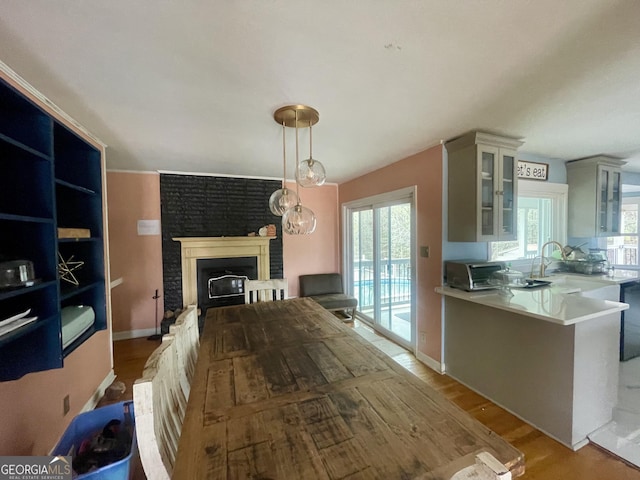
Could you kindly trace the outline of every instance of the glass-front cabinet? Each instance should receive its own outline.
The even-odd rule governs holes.
[[[615,235],[620,233],[621,192],[621,173],[619,169],[615,167],[599,165],[599,188],[598,205],[599,227],[601,232]]]
[[[567,178],[569,186],[569,236],[579,237],[608,236],[620,235],[621,205],[622,201],[621,192],[621,167],[626,163],[618,158],[600,155],[595,157],[586,158],[567,162]]]
[[[517,139],[502,137],[481,132],[472,132],[447,143],[449,175],[448,192],[449,224],[448,237],[449,241],[481,241],[512,240],[516,239],[517,229],[517,173],[516,150],[522,143]]]

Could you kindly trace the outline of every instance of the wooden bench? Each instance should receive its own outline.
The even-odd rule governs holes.
[[[343,283],[341,274],[337,273],[327,273],[323,274],[312,274],[302,275],[299,277],[300,293],[300,297],[310,297],[326,309],[330,311],[346,311],[348,316],[347,320],[354,320],[358,301],[355,297],[348,295],[344,293]]]

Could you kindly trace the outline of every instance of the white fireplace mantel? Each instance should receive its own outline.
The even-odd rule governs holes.
[[[257,257],[257,271],[258,279],[270,279],[270,266],[269,243],[274,237],[247,237],[176,237],[172,239],[181,243],[182,286],[183,298],[183,306],[197,305],[197,259],[240,257]]]

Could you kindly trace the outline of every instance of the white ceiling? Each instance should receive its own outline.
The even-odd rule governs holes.
[[[640,0],[56,0],[1,0],[0,5],[0,59],[109,145],[108,169],[168,170],[276,177],[282,176],[282,132],[271,116],[282,104],[303,103],[317,108],[321,120],[313,129],[313,156],[325,164],[330,182],[343,182],[475,128],[524,138],[521,151],[550,158],[572,159],[603,153],[631,159],[628,166],[640,172]],[[301,131],[301,160],[308,157],[307,129]]]

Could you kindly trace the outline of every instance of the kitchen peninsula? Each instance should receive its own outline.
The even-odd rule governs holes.
[[[471,292],[440,286],[435,290],[444,296],[445,311],[444,328],[444,361],[446,373],[576,451],[588,442],[587,435],[610,421],[617,398],[620,312],[628,308],[627,304],[616,302],[619,286],[616,282],[568,276],[550,277],[551,285],[536,289],[516,288]]]

